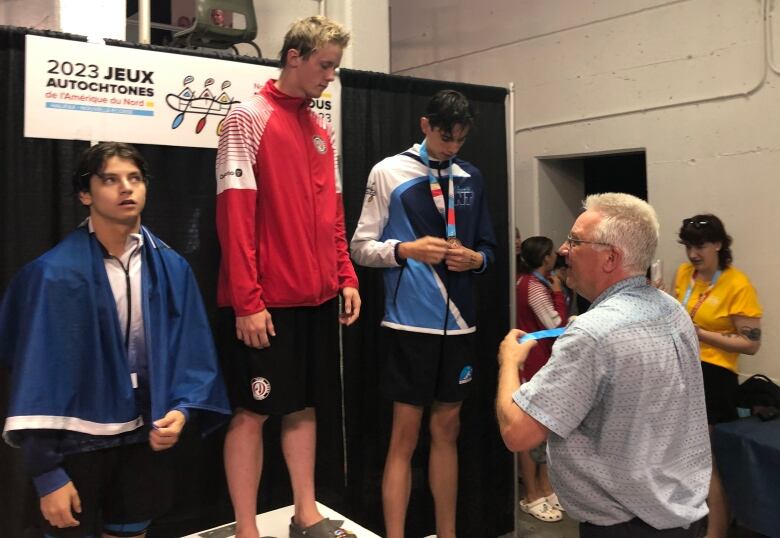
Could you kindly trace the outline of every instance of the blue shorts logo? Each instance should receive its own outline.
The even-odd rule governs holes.
[[[468,383],[472,381],[473,373],[473,367],[466,365],[461,371],[459,377],[459,384],[464,384]]]

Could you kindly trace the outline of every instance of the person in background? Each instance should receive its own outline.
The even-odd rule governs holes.
[[[713,214],[700,214],[683,220],[678,237],[685,250],[689,261],[679,267],[675,279],[674,294],[686,309],[694,323],[699,341],[708,421],[711,430],[715,424],[737,419],[736,393],[738,386],[737,365],[740,354],[754,355],[761,346],[761,310],[756,291],[747,276],[732,265],[733,257],[731,249],[732,241],[720,219]],[[724,538],[727,534],[730,516],[727,502],[717,465],[728,465],[728,462],[714,462],[708,500],[710,510],[707,529],[707,538]]]
[[[263,463],[263,427],[269,416],[281,417],[281,444],[292,485],[295,509],[289,530],[290,538],[326,538],[354,536],[340,527],[343,522],[323,518],[315,502],[316,409],[326,391],[339,390],[322,382],[323,371],[336,367],[329,359],[338,356],[338,322],[348,327],[359,317],[360,303],[357,278],[349,257],[333,129],[311,111],[310,104],[333,82],[350,35],[341,25],[325,17],[315,16],[296,21],[286,33],[280,55],[281,72],[278,80],[269,80],[257,95],[233,108],[226,118],[217,153],[216,168],[217,191],[216,222],[221,251],[217,301],[223,318],[219,335],[234,413],[225,441],[225,468],[237,523],[237,538],[259,538],[256,522],[257,498]],[[339,317],[339,294],[343,301],[343,314]]]
[[[537,341],[518,342],[524,331],[510,330],[500,347],[496,410],[502,438],[511,451],[527,450],[548,439],[551,483],[568,515],[579,522],[580,537],[697,537],[707,511],[706,500],[712,464],[696,331],[686,311],[672,297],[647,283],[645,275],[658,243],[659,227],[655,211],[645,202],[629,194],[609,193],[589,196],[560,251],[566,258],[569,271],[567,281],[574,291],[592,302],[590,309],[573,320],[555,342],[549,362],[527,383],[521,383],[517,373]]]
[[[166,512],[171,503],[174,477],[170,452],[194,414],[207,429],[227,419],[230,413],[208,321],[194,275],[187,262],[140,223],[149,179],[146,161],[133,146],[106,141],[86,149],[73,176],[73,188],[81,203],[89,209],[89,217],[50,251],[25,266],[10,284],[0,307],[0,364],[12,367],[11,395],[3,435],[8,444],[21,446],[24,464],[38,491],[46,537],[143,536],[152,519]]]
[[[517,327],[527,333],[564,326],[568,320],[568,311],[560,277],[552,272],[557,257],[552,240],[546,237],[535,236],[522,241],[520,251],[516,287]],[[549,482],[546,462],[536,462],[529,451],[520,451],[519,455],[521,471],[525,490],[525,497],[520,500],[520,506],[523,511],[542,521],[554,522],[562,519],[562,507]],[[543,339],[531,350],[521,373],[524,382],[528,382],[547,362],[552,351],[554,339]],[[543,454],[543,448],[536,454]]]
[[[211,21],[214,26],[221,27],[226,27],[225,20],[225,15],[223,10],[215,8],[211,10],[210,15]]]

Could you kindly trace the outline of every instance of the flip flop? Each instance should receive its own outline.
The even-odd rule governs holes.
[[[356,538],[355,534],[342,528],[343,520],[332,520],[325,518],[312,526],[305,528],[301,528],[295,522],[292,517],[289,528],[289,538]]]
[[[546,522],[555,522],[560,521],[563,517],[561,511],[551,507],[548,502],[546,497],[540,497],[540,498],[530,503],[522,499],[519,503],[520,508],[526,513],[531,515],[541,521]]]

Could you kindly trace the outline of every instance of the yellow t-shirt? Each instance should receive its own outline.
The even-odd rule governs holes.
[[[716,284],[693,317],[694,323],[706,330],[727,334],[736,332],[730,316],[741,316],[760,319],[762,312],[755,289],[745,274],[732,266],[722,272]],[[737,372],[737,362],[739,353],[726,351],[700,341],[701,353],[701,360]],[[679,268],[676,275],[674,291],[678,301],[682,301],[689,285],[694,268],[691,263],[684,263]],[[687,304],[683,305],[689,313],[698,301],[699,297],[709,286],[709,282],[696,279]]]

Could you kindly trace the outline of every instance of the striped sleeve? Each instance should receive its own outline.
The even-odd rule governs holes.
[[[561,309],[557,308],[553,300],[556,293],[560,296],[561,301],[559,306],[563,306],[563,312],[565,312],[565,300],[561,292],[553,292],[552,298],[549,290],[540,282],[536,278],[531,278],[528,287],[528,302],[535,315],[539,321],[545,328],[550,329],[561,326],[565,321],[565,313],[561,313]]]
[[[257,239],[255,235],[256,226],[257,184],[262,178],[255,177],[257,155],[264,129],[273,110],[263,97],[258,96],[246,104],[242,104],[228,113],[219,141],[216,164],[217,197],[216,204],[216,222],[222,257],[220,280],[226,284],[224,295],[237,316],[245,316],[262,311],[265,307],[262,297],[262,288],[258,281],[258,270],[256,264]]]

